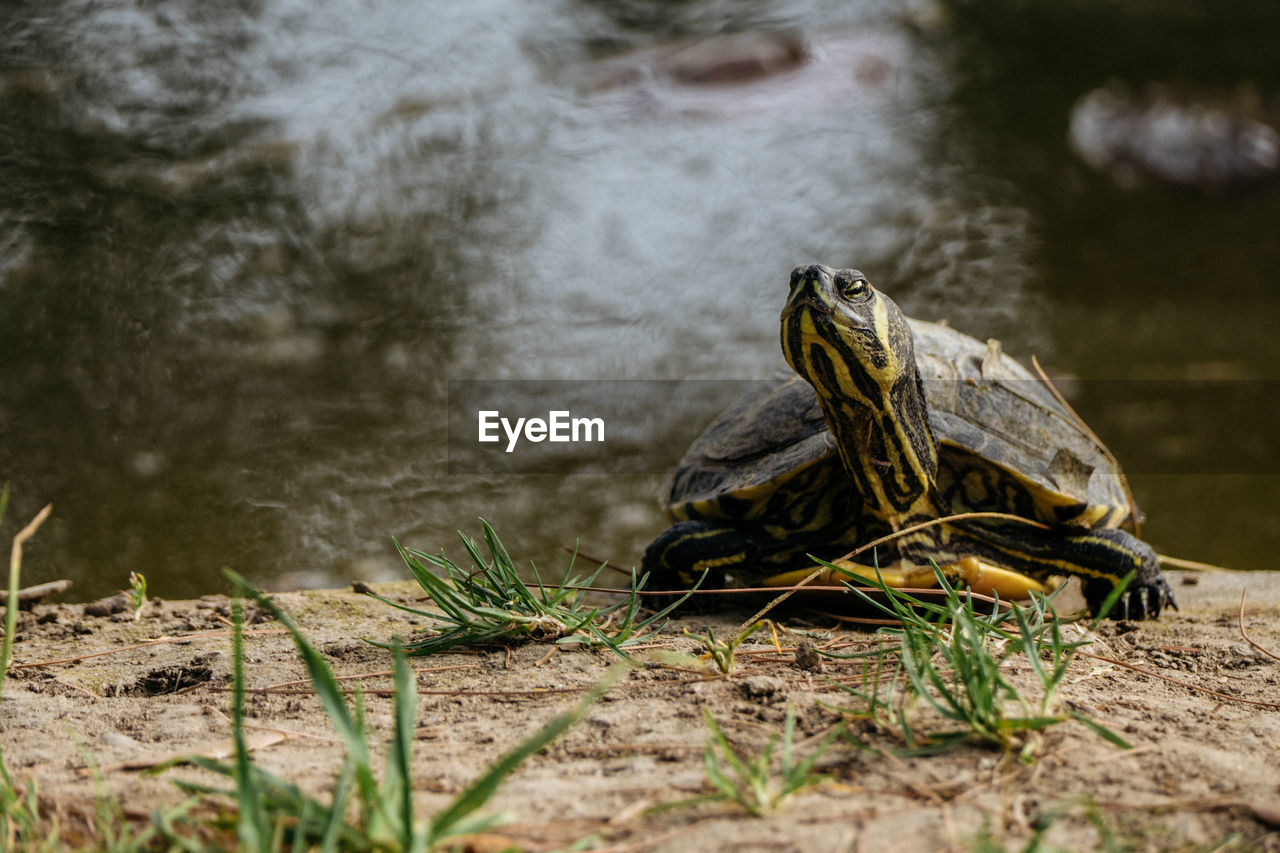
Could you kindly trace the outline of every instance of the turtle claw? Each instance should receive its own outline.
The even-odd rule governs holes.
[[[1158,618],[1165,606],[1177,611],[1177,605],[1170,587],[1166,579],[1161,575],[1152,582],[1139,586],[1135,589],[1132,585],[1125,595],[1126,600],[1133,599],[1137,601],[1137,619]]]
[[[1135,579],[1107,615],[1113,620],[1135,620],[1156,619],[1166,607],[1177,610],[1177,605],[1170,586],[1162,574],[1149,581],[1142,582]],[[1114,587],[1104,579],[1086,582],[1084,592],[1090,611],[1096,615]]]

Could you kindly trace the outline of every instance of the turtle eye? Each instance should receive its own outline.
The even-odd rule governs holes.
[[[835,283],[840,296],[846,300],[855,303],[865,302],[871,295],[872,291],[868,282],[863,278],[846,275],[837,276]]]

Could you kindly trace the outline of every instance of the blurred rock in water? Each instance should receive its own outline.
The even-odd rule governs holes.
[[[1243,189],[1273,180],[1280,171],[1280,111],[1245,88],[1229,94],[1181,94],[1168,87],[1151,85],[1141,95],[1115,83],[1088,92],[1072,109],[1069,133],[1071,146],[1091,166],[1110,173],[1122,184],[1131,185],[1145,180],[1215,192]]]

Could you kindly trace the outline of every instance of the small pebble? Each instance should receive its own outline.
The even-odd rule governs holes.
[[[795,653],[795,660],[797,667],[808,672],[821,673],[824,667],[822,658],[810,642],[801,642],[797,647]]]
[[[755,697],[767,697],[785,691],[785,684],[781,679],[770,676],[759,675],[749,677],[742,682],[741,687],[748,696]]]
[[[122,733],[114,731],[109,731],[103,733],[100,737],[100,741],[104,746],[134,749],[141,747],[137,741]]]
[[[104,617],[124,612],[130,608],[130,595],[122,592],[84,605],[84,613],[89,616]]]

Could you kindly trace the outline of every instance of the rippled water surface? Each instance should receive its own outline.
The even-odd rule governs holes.
[[[1050,17],[1017,4],[784,2],[347,2],[138,3],[43,0],[9,4],[0,32],[0,470],[15,494],[2,540],[47,501],[55,516],[28,549],[25,581],[72,577],[82,598],[119,589],[135,569],[164,597],[221,589],[220,566],[287,583],[398,576],[391,537],[433,551],[487,517],[516,553],[556,567],[572,542],[629,567],[664,523],[654,496],[662,473],[577,473],[570,455],[561,474],[472,474],[448,466],[450,380],[752,379],[783,368],[776,326],[790,268],[805,262],[858,267],[909,311],[1041,358],[1128,467],[1160,551],[1248,568],[1268,568],[1280,531],[1280,463],[1276,447],[1280,196],[1269,186],[1222,193],[1119,183],[1079,162],[1066,143],[1071,104],[1107,80],[1182,81],[1208,90],[1280,94],[1269,41],[1280,17],[1267,6],[1061,4]],[[653,403],[668,460],[712,416],[711,403],[677,397]]]

